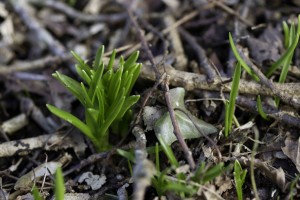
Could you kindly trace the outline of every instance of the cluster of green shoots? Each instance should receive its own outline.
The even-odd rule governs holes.
[[[127,132],[132,113],[130,108],[139,100],[140,96],[138,95],[129,95],[139,75],[142,64],[136,63],[139,53],[138,51],[134,53],[125,61],[123,57],[120,58],[116,72],[113,68],[116,54],[114,50],[107,64],[107,66],[102,59],[104,51],[104,47],[102,45],[98,50],[92,66],[90,66],[79,56],[75,52],[71,52],[77,61],[76,68],[78,74],[84,82],[79,82],[57,71],[57,72],[52,75],[61,82],[79,101],[85,109],[85,120],[83,121],[70,113],[48,104],[47,106],[50,111],[54,114],[72,124],[88,137],[94,144],[98,151],[104,151],[110,148],[109,137],[109,133],[111,132],[120,136]]]
[[[175,170],[181,166],[169,144],[166,143],[160,133],[158,136],[159,145],[157,142],[155,147],[147,147],[147,152],[150,156],[154,155],[155,159],[155,166],[156,172],[152,179],[152,185],[160,198],[168,192],[172,192],[177,195],[184,199],[196,195],[199,190],[201,186],[213,180],[214,178],[219,176],[232,167],[231,165],[225,167],[223,162],[220,163],[214,166],[210,166],[202,162],[196,170],[192,173],[187,171],[179,172]],[[131,175],[132,175],[132,163],[135,163],[134,151],[126,151],[119,149],[117,149],[118,154],[124,157],[128,160],[128,163]],[[160,155],[161,151],[163,152],[171,165],[161,170]]]
[[[291,66],[292,59],[299,40],[300,34],[300,14],[298,17],[298,25],[296,30],[294,23],[289,27],[286,22],[283,22],[284,43],[286,50],[284,54],[276,61],[273,63],[266,73],[266,77],[270,77],[277,69],[281,68],[280,76],[278,82],[280,83],[284,83],[286,79],[289,67]],[[260,80],[258,76],[254,72],[247,64],[242,58],[239,54],[237,49],[233,41],[231,34],[229,32],[229,37],[230,45],[235,56],[237,61],[233,77],[232,84],[229,101],[225,103],[225,122],[224,135],[227,137],[231,131],[233,119],[236,119],[234,115],[235,106],[235,102],[238,92],[240,77],[242,68],[256,81]],[[240,163],[236,160],[234,167],[234,175],[235,183],[238,199],[241,200],[243,199],[242,186],[244,182],[247,171],[242,169]],[[267,115],[263,110],[260,96],[258,94],[257,101],[257,108],[259,113],[263,119],[267,120],[269,119]],[[275,102],[276,106],[279,106],[279,98],[275,96]]]
[[[289,67],[291,66],[292,59],[299,40],[300,32],[300,14],[298,17],[298,25],[296,30],[294,23],[289,27],[286,22],[283,22],[284,42],[286,49],[285,53],[276,61],[273,63],[266,73],[266,77],[270,77],[278,69],[282,67],[278,83],[284,83],[286,79]],[[258,76],[255,73],[247,64],[242,58],[239,54],[237,49],[233,41],[231,34],[229,32],[229,39],[232,50],[237,60],[237,65],[236,65],[233,77],[232,86],[229,102],[226,102],[225,106],[226,110],[225,115],[225,129],[224,133],[226,138],[231,131],[232,123],[234,118],[235,100],[238,94],[239,83],[241,72],[241,67],[256,81],[260,80]],[[260,96],[258,96],[257,101],[257,105],[258,111],[264,119],[268,119],[267,114],[263,112]],[[275,101],[277,107],[279,104],[279,100],[276,96]]]

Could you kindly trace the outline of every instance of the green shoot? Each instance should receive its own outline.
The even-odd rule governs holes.
[[[289,41],[290,37],[289,39],[290,34],[289,31],[290,31],[288,25],[284,20],[282,26],[283,27],[284,37],[284,47],[287,48],[291,45],[289,45],[290,43],[290,39]]]
[[[158,139],[162,147],[164,152],[168,158],[172,166],[177,167],[179,167],[180,166],[170,146],[167,145],[164,140],[161,134],[158,134]]]
[[[241,71],[241,65],[239,62],[236,66],[234,73],[231,89],[229,103],[226,102],[225,105],[225,137],[227,137],[228,136],[230,131],[231,131],[233,118],[234,114],[235,106],[235,101],[238,94],[239,83],[240,79]]]
[[[192,180],[200,184],[204,184],[212,180],[218,176],[219,176],[227,169],[224,167],[224,163],[220,163],[216,165],[209,168],[207,166],[206,167],[204,162],[202,162],[198,168],[195,172],[196,173],[192,176]]]
[[[94,144],[98,151],[104,151],[109,149],[111,145],[109,143],[109,133],[114,133],[121,137],[127,132],[132,113],[130,109],[139,99],[139,95],[134,95],[130,96],[131,90],[140,73],[141,64],[136,63],[140,52],[133,53],[126,61],[121,56],[119,63],[119,67],[115,72],[113,68],[116,52],[113,52],[107,65],[105,65],[102,59],[104,52],[104,48],[102,45],[98,50],[92,66],[90,66],[78,55],[74,52],[71,52],[77,62],[76,67],[77,72],[80,77],[85,83],[77,81],[57,71],[57,72],[52,75],[57,79],[75,96],[85,109],[85,120],[82,121],[70,113],[50,105],[46,107],[54,114],[70,123],[86,135]]]
[[[293,50],[292,53],[285,58],[282,64],[282,70],[279,79],[279,83],[284,83],[286,79],[288,72],[288,70],[291,64],[295,48],[297,47],[295,46],[294,48],[293,46],[295,42],[296,46],[298,43],[300,31],[299,26],[300,28],[300,25],[298,25],[297,33],[296,33],[294,24],[292,24],[289,30],[287,25],[283,25],[285,42],[287,48],[293,47]],[[280,105],[279,104],[279,99],[277,96],[275,99],[276,106]]]
[[[259,113],[263,119],[268,120],[269,120],[269,117],[267,115],[263,110],[261,99],[259,94],[258,96],[257,99],[257,108]]]
[[[56,171],[55,178],[55,199],[58,200],[64,200],[65,189],[64,180],[61,168],[59,166]]]
[[[259,81],[259,78],[240,56],[237,49],[235,45],[232,37],[230,31],[229,33],[229,40],[231,48],[237,60],[240,64],[245,70],[255,81]]]
[[[238,199],[239,200],[243,200],[243,196],[242,187],[244,183],[247,172],[247,170],[243,170],[239,162],[236,160],[234,164],[234,177],[235,183]]]
[[[270,68],[267,72],[266,76],[269,77],[273,74],[276,69],[285,64],[286,65],[290,64],[291,63],[287,61],[292,58],[289,57],[292,57],[296,48],[298,44],[300,33],[300,15],[298,15],[298,25],[296,34],[294,33],[290,33],[292,32],[291,29],[296,29],[291,27],[294,27],[294,25],[291,26],[289,30],[286,24],[283,24],[283,26],[285,42],[286,47],[288,47],[286,51]],[[292,36],[294,37],[291,37]]]
[[[204,175],[202,181],[202,183],[205,183],[212,180],[218,176],[219,176],[223,173],[225,169],[224,167],[224,163],[220,163],[212,167],[207,170],[206,171],[203,175]]]
[[[133,151],[126,151],[121,149],[117,149],[117,153],[121,156],[134,163],[135,163],[135,156]]]
[[[42,198],[37,188],[34,186],[32,192],[34,200],[42,200],[45,198]]]

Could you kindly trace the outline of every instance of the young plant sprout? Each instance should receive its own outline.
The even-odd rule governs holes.
[[[110,148],[109,139],[109,134],[112,133],[122,136],[127,132],[129,123],[131,119],[131,112],[130,108],[139,100],[140,96],[138,95],[129,95],[139,75],[142,64],[136,63],[139,55],[138,51],[134,53],[125,61],[123,57],[120,58],[117,70],[114,72],[114,64],[116,52],[113,52],[107,65],[103,61],[104,46],[101,46],[98,50],[93,65],[89,66],[81,57],[74,52],[71,52],[77,61],[76,68],[78,74],[84,82],[79,82],[57,71],[52,75],[57,79],[76,97],[85,109],[85,120],[83,121],[70,113],[69,113],[51,105],[47,104],[47,108],[54,114],[72,124],[87,136],[94,144],[98,151],[104,151]]]

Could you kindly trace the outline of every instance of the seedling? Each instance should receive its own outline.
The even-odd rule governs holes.
[[[232,128],[232,123],[234,116],[235,104],[236,98],[238,94],[239,83],[240,79],[241,71],[241,64],[238,62],[235,69],[232,84],[231,89],[229,102],[225,102],[225,132],[224,130],[225,137],[227,137]]]
[[[229,39],[230,45],[235,57],[236,57],[237,60],[240,64],[245,70],[255,81],[259,81],[259,79],[257,75],[255,73],[246,63],[239,54],[237,49],[235,45],[232,37],[230,31],[229,34]]]
[[[55,178],[55,199],[58,200],[64,200],[65,189],[64,180],[61,167],[58,167],[56,171]]]
[[[283,25],[284,35],[285,41],[284,42],[287,48],[286,52],[273,64],[267,72],[266,76],[269,77],[273,74],[275,70],[281,66],[286,66],[288,69],[288,65],[289,66],[295,50],[298,44],[300,33],[300,15],[298,15],[298,25],[296,35],[295,32],[295,26],[293,25],[291,25],[290,30],[288,27],[286,23],[284,21]],[[285,71],[283,75],[286,73]]]
[[[257,108],[259,113],[263,119],[268,120],[269,120],[269,117],[267,115],[263,110],[261,99],[259,94],[258,96],[257,99]]]
[[[125,62],[123,57],[120,58],[118,70],[114,71],[113,67],[115,59],[116,53],[114,50],[107,65],[103,62],[102,58],[104,51],[104,47],[103,46],[98,49],[93,65],[89,66],[81,57],[74,52],[72,52],[73,56],[77,61],[76,69],[79,76],[85,83],[77,81],[57,71],[57,72],[52,75],[61,82],[79,101],[85,109],[85,119],[83,122],[75,116],[54,106],[47,104],[47,108],[54,114],[72,124],[87,136],[94,144],[98,151],[104,151],[110,148],[109,139],[109,133],[113,133],[122,136],[127,132],[129,123],[131,118],[131,112],[130,108],[139,100],[140,96],[138,95],[129,95],[139,75],[142,64],[136,63],[138,58],[139,52],[133,53]]]
[[[242,200],[243,198],[242,186],[243,186],[247,172],[247,170],[243,170],[239,162],[236,159],[234,166],[234,177],[236,190],[237,192],[238,200]]]

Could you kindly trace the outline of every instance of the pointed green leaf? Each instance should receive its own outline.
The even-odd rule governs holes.
[[[287,60],[289,56],[292,56],[298,44],[300,33],[300,15],[298,15],[298,25],[297,29],[296,36],[293,41],[289,41],[289,45],[290,43],[291,45],[279,59],[273,64],[272,65],[267,72],[266,76],[269,77],[273,74],[275,70],[279,67]]]
[[[257,99],[257,105],[258,111],[262,118],[266,120],[269,120],[269,118],[265,112],[263,110],[261,99],[259,94],[258,96]]]
[[[121,97],[117,102],[117,99],[109,109],[108,112],[107,110],[108,115],[103,124],[101,128],[100,129],[100,136],[98,134],[98,137],[101,137],[101,136],[106,134],[108,129],[112,123],[116,118],[122,107],[125,100],[125,96]]]
[[[94,97],[93,97],[95,94],[95,90],[97,86],[101,87],[105,87],[102,84],[102,75],[104,70],[104,66],[103,62],[99,68],[98,68],[93,77],[89,90],[89,94],[94,100]]]
[[[34,199],[35,200],[43,200],[43,199],[40,194],[37,188],[34,186],[32,191]]]
[[[140,64],[138,64],[133,68],[134,70],[132,72],[133,75],[131,83],[129,90],[130,91],[131,91],[133,87],[139,76],[141,70],[142,64],[138,63]]]
[[[259,78],[258,77],[253,71],[246,63],[241,57],[238,52],[235,45],[231,35],[231,33],[229,33],[229,39],[231,48],[236,58],[240,64],[245,70],[254,80],[259,81]]]
[[[91,69],[87,64],[76,52],[72,51],[71,52],[71,53],[73,56],[77,61],[81,69],[85,71],[89,76],[91,75],[90,71]]]
[[[113,68],[114,63],[116,54],[116,50],[113,50],[113,51],[109,60],[108,67],[107,65],[107,70],[112,70]]]
[[[120,84],[124,87],[125,91],[125,95],[128,96],[129,96],[131,91],[130,92],[130,88],[132,81],[133,76],[132,74],[128,75],[127,79],[125,81],[124,82],[122,78],[122,84]]]
[[[158,134],[157,139],[159,140],[160,144],[162,147],[164,152],[168,158],[171,164],[177,168],[178,166],[179,168],[179,164],[170,146],[166,144],[164,140],[162,135],[160,134]]]
[[[58,167],[56,171],[55,180],[55,199],[58,200],[64,200],[65,189],[64,180],[62,172],[61,167]]]
[[[46,104],[47,108],[54,114],[59,117],[73,125],[81,131],[88,137],[91,139],[95,138],[94,137],[89,127],[84,123],[76,117],[73,115],[67,112],[53,106],[49,104]]]
[[[134,96],[127,97],[124,103],[122,108],[119,113],[116,119],[118,119],[118,120],[123,118],[124,115],[131,107],[132,106],[139,100],[140,96],[138,95],[132,95]]]
[[[229,127],[224,129],[229,131],[224,133],[227,138],[229,132],[231,131],[232,123],[235,107],[235,101],[238,94],[239,83],[240,79],[241,71],[241,65],[239,62],[236,66],[234,73],[233,79],[231,87],[230,97],[229,101],[227,117],[227,123],[224,124],[229,126]]]
[[[117,149],[117,153],[121,156],[129,160],[134,163],[135,163],[135,156],[133,151],[126,151],[121,149]]]
[[[105,101],[104,96],[102,92],[100,87],[97,86],[96,89],[96,93],[98,101],[98,107],[99,115],[98,122],[99,126],[101,123],[102,125],[105,119]]]
[[[53,78],[54,77],[60,81],[76,98],[80,101],[82,105],[85,105],[85,96],[82,90],[80,83],[79,83],[73,79],[56,71],[57,72],[53,74]]]
[[[93,107],[93,104],[91,98],[89,96],[84,84],[81,82],[81,87],[84,95],[85,101],[85,105],[84,103],[85,107],[89,108]]]
[[[116,98],[118,95],[121,84],[122,79],[121,79],[123,71],[123,66],[120,66],[120,67],[117,71],[113,76],[110,82],[108,93],[108,98],[110,102],[114,102]]]
[[[283,26],[284,38],[284,44],[285,48],[288,48],[290,43],[289,36],[290,36],[289,32],[289,28],[286,22],[284,20],[282,26]]]
[[[95,60],[93,64],[93,68],[96,72],[101,65],[102,63],[102,57],[104,53],[104,47],[103,45],[99,47],[96,54]]]
[[[77,73],[86,83],[90,84],[91,79],[84,70],[83,71],[77,63],[75,66]]]
[[[108,71],[103,75],[102,81],[105,91],[108,92],[108,88],[110,83],[110,81],[113,75],[113,71],[112,69]]]
[[[219,163],[218,165],[214,166],[205,172],[203,180],[203,183],[207,183],[205,182],[212,180],[216,177],[220,175],[220,174],[224,172],[224,163]]]
[[[135,51],[137,52],[132,53],[129,58],[128,58],[124,64],[124,68],[125,72],[127,70],[129,70],[129,68],[136,64],[136,62],[139,56],[139,51]]]

